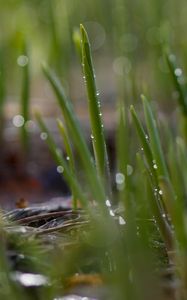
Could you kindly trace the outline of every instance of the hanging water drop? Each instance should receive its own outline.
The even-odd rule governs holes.
[[[176,68],[174,72],[177,77],[180,77],[182,74],[182,69],[178,68]]]
[[[48,134],[46,132],[42,132],[40,135],[41,140],[46,140],[48,138]]]
[[[63,166],[59,165],[58,167],[57,165],[57,172],[61,174],[61,172],[62,174],[64,170]]]
[[[109,199],[107,199],[106,202],[105,202],[108,207],[111,207],[111,203]]]
[[[125,225],[126,223],[126,222],[120,215],[119,217],[118,221],[119,219],[119,224],[121,225]]]

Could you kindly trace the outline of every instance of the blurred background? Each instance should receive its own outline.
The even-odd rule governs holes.
[[[79,1],[75,0],[9,0],[0,2],[0,27],[1,31],[0,42],[1,56],[6,74],[6,88],[9,98],[19,96],[20,86],[20,66],[22,62],[18,59],[22,54],[23,39],[27,43],[29,50],[29,58],[32,75],[32,97],[41,97],[43,90],[41,71],[41,63],[46,60],[58,73],[63,80],[64,84],[74,100],[78,101],[82,96],[82,79],[80,75],[80,65],[76,55],[72,39],[73,30],[83,23],[88,31],[91,42],[97,75],[100,88],[103,93],[103,102],[107,97],[111,102],[115,101],[118,80],[122,77],[125,93],[131,97],[132,93],[146,88],[159,102],[168,97],[168,72],[163,55],[163,48],[169,47],[183,59],[183,66],[187,65],[186,56],[187,42],[184,38],[187,21],[186,17],[187,9],[186,0],[177,1],[173,0],[168,1],[152,0],[148,1],[112,0]]]
[[[187,41],[184,37],[187,26],[187,2],[183,0],[178,1],[144,0],[97,0],[93,1],[85,0],[9,0],[0,2],[0,106],[2,155],[1,160],[2,171],[0,176],[2,189],[1,197],[5,203],[9,197],[6,197],[8,191],[15,202],[21,197],[29,198],[34,187],[40,191],[42,186],[51,188],[51,182],[60,180],[53,175],[48,170],[56,170],[50,159],[43,141],[36,138],[39,134],[35,125],[31,120],[33,110],[38,109],[45,118],[55,135],[56,131],[54,118],[60,114],[48,84],[44,78],[41,69],[41,63],[46,62],[56,71],[73,103],[87,134],[88,120],[84,82],[82,76],[80,59],[75,50],[72,36],[79,28],[79,24],[83,23],[87,30],[90,38],[105,124],[110,136],[114,130],[115,122],[114,109],[119,98],[124,99],[127,105],[130,103],[139,102],[139,95],[143,92],[150,96],[165,114],[172,115],[175,109],[177,94],[173,89],[164,55],[164,51],[168,49],[176,54],[182,61],[177,62],[187,68]],[[28,70],[29,78],[28,91],[29,99],[29,109],[26,129],[31,136],[32,151],[23,150],[20,141],[20,129],[24,122],[22,118],[23,105],[21,101],[23,86],[23,70],[25,66],[29,66]],[[20,189],[14,181],[20,179],[19,186],[25,176],[25,171],[31,177],[27,187],[27,192],[23,192],[24,187]],[[10,182],[5,190],[5,177]]]

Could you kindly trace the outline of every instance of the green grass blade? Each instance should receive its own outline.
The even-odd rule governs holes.
[[[147,136],[141,123],[133,106],[131,104],[130,110],[135,127],[139,138],[145,155],[146,159],[152,174],[154,175],[154,178],[156,178],[156,171],[153,166],[153,157],[151,149],[147,138],[149,136]]]
[[[21,102],[21,115],[22,115],[24,120],[24,124],[21,128],[21,138],[23,146],[25,153],[28,149],[29,144],[28,146],[29,141],[28,132],[26,128],[27,121],[29,120],[29,108],[30,88],[30,77],[29,62],[27,46],[28,45],[24,44],[23,49],[23,54],[25,58],[26,63],[22,66],[23,70],[22,81]]]
[[[158,177],[163,177],[168,179],[166,180],[169,180],[169,176],[162,149],[161,145],[158,131],[155,119],[154,119],[152,111],[148,101],[147,100],[143,95],[142,98],[144,108],[144,112],[150,140],[150,144],[153,156],[153,160],[152,163],[158,175]]]
[[[69,166],[73,176],[75,177],[75,167],[73,155],[70,142],[69,140],[68,135],[64,126],[61,120],[57,119],[57,123],[59,131],[62,137],[65,149],[67,156],[66,160],[67,159],[68,160]],[[76,194],[74,190],[72,190],[73,204],[74,209],[77,209],[77,198]]]
[[[119,197],[122,203],[123,201],[125,208],[128,204],[127,203],[129,196],[128,198],[128,193],[127,191],[130,187],[130,176],[128,176],[127,171],[128,164],[129,160],[129,140],[127,124],[127,117],[123,101],[119,101],[118,116],[117,132],[116,137],[116,156],[117,172],[116,177],[120,174],[121,178],[125,178],[121,182],[118,188],[118,183],[117,186]]]
[[[106,174],[108,179],[110,178],[109,171],[109,166],[107,154],[102,121],[102,114],[100,108],[99,94],[96,85],[94,70],[92,60],[90,45],[88,37],[86,31],[82,25],[80,25],[81,36],[82,40],[82,62],[84,77],[86,85],[89,105],[89,111],[91,123],[92,139],[95,157],[98,173],[101,179],[106,178]],[[110,181],[106,184],[110,187]]]
[[[47,67],[43,67],[44,74],[49,81],[57,97],[58,102],[62,112],[67,127],[72,139],[81,159],[84,169],[91,191],[93,199],[99,203],[104,205],[106,198],[104,191],[103,186],[97,175],[93,160],[91,156],[90,152],[87,146],[81,130],[80,125],[76,117],[70,102],[66,97],[64,90],[61,84],[53,72]]]
[[[166,58],[169,69],[174,83],[176,89],[178,93],[178,98],[179,104],[181,107],[182,111],[185,116],[187,116],[187,104],[186,93],[187,95],[185,88],[183,83],[182,85],[182,71],[181,69],[176,67],[175,60],[175,56],[171,54],[170,55],[166,55]]]
[[[75,28],[73,32],[73,40],[75,47],[77,53],[80,59],[81,62],[82,59],[82,53],[81,42],[81,38],[79,29]]]
[[[184,219],[184,214],[181,209],[181,205],[176,196],[173,186],[171,182],[166,163],[163,153],[156,123],[149,103],[143,95],[142,99],[143,101],[145,117],[150,139],[150,144],[154,159],[154,165],[156,165],[156,168],[159,186],[162,193],[162,197],[165,206],[170,215],[172,220],[175,227],[176,236],[181,245],[186,245],[187,239],[185,230]]]
[[[76,195],[83,206],[83,207],[87,207],[88,205],[88,201],[86,200],[81,188],[80,187],[76,179],[74,174],[73,174],[71,169],[66,160],[67,159],[64,159],[57,146],[53,138],[42,119],[40,114],[37,112],[36,111],[35,116],[36,118],[40,128],[41,128],[42,132],[46,133],[46,142],[52,154],[55,161],[56,161],[57,165],[62,167],[63,169],[63,174],[69,185],[72,190],[72,193]]]

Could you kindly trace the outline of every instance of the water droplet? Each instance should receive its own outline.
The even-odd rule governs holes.
[[[115,216],[114,212],[111,210],[109,210],[109,212],[111,216]]]
[[[116,183],[119,185],[124,184],[125,178],[124,174],[120,173],[117,173],[115,179],[116,179]]]
[[[24,117],[21,115],[15,115],[12,120],[13,125],[16,127],[22,127],[24,124]]]
[[[141,147],[141,151],[144,151],[143,147]]]
[[[177,77],[180,77],[182,74],[182,69],[178,68],[176,68],[174,72]]]
[[[105,202],[108,207],[111,207],[111,203],[109,199],[107,199],[106,202]]]
[[[154,164],[153,167],[155,169],[157,169],[158,168],[156,164]]]
[[[101,124],[101,127],[104,128],[104,126],[105,125]]]
[[[162,215],[163,218],[166,218],[166,214],[164,212]]]
[[[94,137],[93,134],[91,134],[91,138],[93,141]]]
[[[127,165],[127,176],[128,176],[132,175],[133,171],[133,167],[131,165]]]
[[[68,157],[67,155],[66,160],[69,161],[70,159],[69,155]]]
[[[48,138],[48,134],[46,132],[42,132],[40,135],[40,137],[42,140],[46,140]]]
[[[102,116],[102,113],[100,111],[99,116]]]
[[[119,224],[121,225],[125,225],[126,223],[126,222],[120,215],[119,217],[118,221],[119,219]]]
[[[17,64],[22,67],[24,67],[28,64],[29,60],[27,56],[25,55],[20,55],[17,59]]]
[[[148,141],[149,138],[148,135],[146,133],[145,137]]]
[[[16,272],[12,274],[12,278],[16,281],[20,283],[24,286],[26,287],[41,286],[48,284],[49,284],[47,277],[44,276],[39,274],[27,273]]]
[[[61,166],[57,166],[57,172],[61,174],[62,172],[63,174],[64,170],[63,166],[59,165]]]
[[[96,94],[98,96],[101,94],[97,91]]]
[[[163,195],[163,191],[161,190],[159,190],[159,194],[162,195]]]

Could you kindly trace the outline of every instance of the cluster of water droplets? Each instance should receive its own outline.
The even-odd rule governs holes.
[[[161,197],[163,195],[163,191],[161,189],[155,188],[154,191],[154,195],[156,196],[160,195]]]

